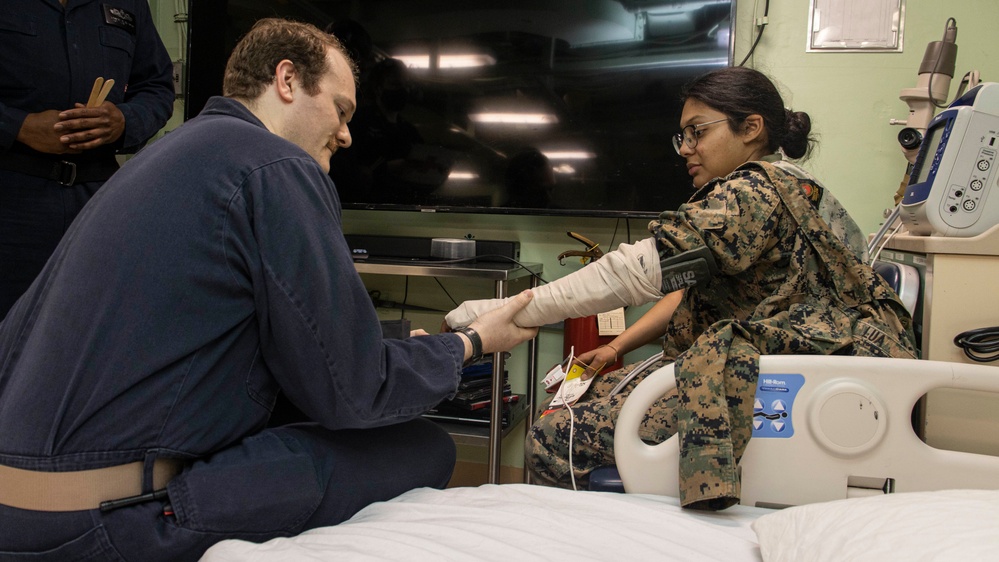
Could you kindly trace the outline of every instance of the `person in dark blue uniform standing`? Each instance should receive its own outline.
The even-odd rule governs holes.
[[[260,21],[238,44],[227,66],[223,97],[211,97],[201,114],[140,152],[117,172],[82,210],[39,277],[0,324],[0,560],[197,560],[212,544],[229,537],[261,541],[343,521],[368,504],[393,497],[415,487],[446,485],[455,466],[455,444],[443,428],[418,416],[456,392],[463,364],[485,353],[505,351],[538,333],[515,326],[511,318],[531,300],[530,293],[454,332],[386,340],[343,235],[339,200],[328,173],[331,154],[350,145],[348,122],[355,109],[355,72],[335,38],[312,26],[273,19]],[[277,395],[282,394],[311,421],[268,428]]]
[[[152,21],[147,0],[4,0],[0,5],[0,157],[0,320],[36,277],[79,210],[118,167],[114,154],[134,152],[167,123],[172,113],[175,95],[172,79],[172,63]],[[86,108],[96,79],[115,80],[103,104]]]

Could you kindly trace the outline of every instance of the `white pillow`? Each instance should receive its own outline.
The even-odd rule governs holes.
[[[759,517],[753,524],[764,562],[807,561],[964,560],[986,560],[999,558],[999,490],[948,490],[933,492],[914,492],[850,499],[792,507]]]

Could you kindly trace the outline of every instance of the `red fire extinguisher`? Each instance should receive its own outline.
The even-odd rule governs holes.
[[[598,320],[596,314],[584,317],[578,318],[569,318],[564,321],[563,340],[563,357],[567,357],[572,349],[577,355],[613,341],[614,336],[599,336]],[[564,265],[564,258],[572,256],[579,256],[585,265],[601,257],[604,253],[599,249],[598,244],[575,232],[567,232],[568,236],[586,245],[586,250],[569,250],[561,253],[558,257],[560,265]],[[604,367],[601,372],[607,372],[623,367],[623,358],[618,356],[615,362]]]

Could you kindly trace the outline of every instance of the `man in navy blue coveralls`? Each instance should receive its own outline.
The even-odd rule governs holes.
[[[510,319],[531,299],[529,294],[471,325],[472,331],[386,340],[341,232],[341,208],[328,173],[330,154],[351,144],[347,123],[355,108],[355,72],[336,40],[310,25],[264,19],[237,46],[226,69],[225,97],[212,98],[200,115],[142,151],[110,179],[78,216],[37,280],[0,325],[0,560],[194,560],[219,539],[234,538],[261,541],[343,521],[366,505],[420,486],[444,487],[456,460],[453,441],[441,428],[417,416],[455,392],[463,363],[479,353],[506,350],[533,336],[537,330],[517,328]],[[314,422],[265,428],[279,391]]]
[[[117,167],[115,152],[133,152],[165,125],[173,110],[172,63],[152,21],[147,0],[3,0],[0,4],[0,234],[0,320],[38,274],[77,213]],[[115,81],[104,103],[85,109],[96,78]]]

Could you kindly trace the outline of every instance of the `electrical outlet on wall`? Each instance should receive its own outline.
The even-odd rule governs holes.
[[[176,97],[183,97],[184,73],[186,69],[185,61],[173,61],[173,81]]]

